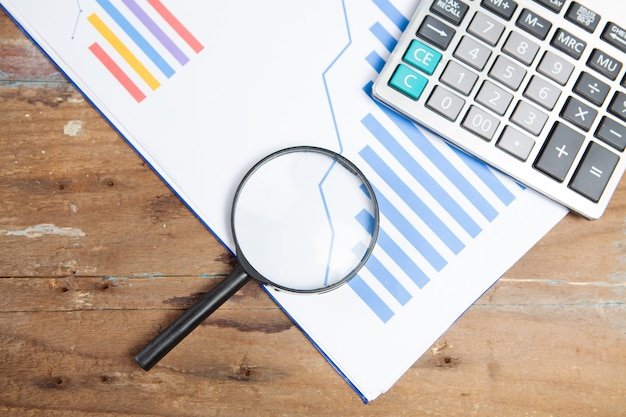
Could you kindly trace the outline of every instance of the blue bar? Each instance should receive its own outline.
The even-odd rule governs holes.
[[[403,32],[410,20],[402,14],[389,0],[372,0],[382,12]]]
[[[113,6],[109,0],[97,0],[97,2],[105,11],[118,25],[133,41],[160,70],[166,77],[170,78],[175,72],[173,68],[169,65],[124,16]]]
[[[365,266],[372,274],[403,307],[413,297],[402,285],[384,266],[373,254],[368,260]]]
[[[373,51],[366,57],[366,61],[377,71],[375,72],[380,72],[384,66],[385,62],[383,58],[378,55],[375,51]]]
[[[431,142],[427,140],[417,126],[409,120],[377,102],[378,105],[385,113],[421,151],[425,156],[433,162],[438,168],[455,186],[479,211],[488,221],[493,221],[499,214],[497,211],[487,200],[457,169]],[[505,193],[501,188],[503,184],[494,184],[495,189],[505,194],[496,193],[500,199],[507,198],[506,194],[511,194],[507,189]],[[480,179],[489,185],[492,181],[490,178],[486,182],[485,174],[481,175],[477,173]],[[365,91],[371,95],[371,83],[365,87]],[[465,159],[465,153],[460,156]]]
[[[384,302],[367,284],[359,275],[356,275],[348,281],[348,284],[373,312],[385,323],[393,317],[394,313]]]
[[[397,41],[379,22],[377,22],[370,27],[370,31],[383,45],[390,53],[396,45]]]
[[[410,174],[423,186],[461,226],[470,236],[475,237],[480,233],[482,229],[471,217],[448,193],[395,139],[370,113],[361,121],[365,126]]]
[[[461,158],[464,162],[476,175],[480,177],[504,204],[508,206],[510,204],[515,200],[515,196],[495,175],[491,169],[483,162],[470,155],[469,155],[453,146],[449,145]]]
[[[359,154],[378,174],[408,205],[424,222],[448,247],[453,253],[458,254],[464,247],[463,243],[439,218],[384,162],[368,145]]]
[[[379,229],[379,233],[377,243],[393,260],[417,286],[421,289],[431,280],[419,267],[390,237],[384,230]],[[364,211],[357,215],[357,220],[366,227],[369,222],[373,221],[370,214]],[[369,215],[370,219],[367,218]]]
[[[447,264],[446,260],[412,224],[401,214],[399,210],[390,203],[379,190],[376,190],[377,199],[381,212],[394,226],[397,230],[401,231],[402,235],[419,251],[429,263],[434,268],[438,271],[442,270]]]

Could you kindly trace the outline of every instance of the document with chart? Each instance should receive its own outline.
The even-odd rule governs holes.
[[[234,249],[229,220],[231,205],[238,183],[251,166],[266,155],[287,146],[314,145],[339,152],[356,164],[372,182],[380,208],[380,229],[376,247],[364,268],[343,287],[322,295],[297,295],[266,289],[366,402],[388,390],[461,314],[566,214],[566,210],[446,144],[439,138],[374,101],[369,93],[373,82],[417,4],[416,0],[219,1],[165,0],[0,0],[0,4],[51,58],[227,248]],[[353,219],[367,229],[372,213],[360,212]]]

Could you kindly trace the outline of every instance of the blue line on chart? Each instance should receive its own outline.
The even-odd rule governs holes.
[[[75,37],[80,19],[81,16],[83,12],[83,10],[80,4],[80,0],[76,0],[76,3],[78,7],[78,12],[74,26],[72,33],[71,40],[75,39]]]

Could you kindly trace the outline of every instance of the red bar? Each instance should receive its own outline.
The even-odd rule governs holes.
[[[160,0],[148,0],[148,2],[161,16],[178,34],[196,53],[199,53],[204,47],[170,11],[162,4]]]
[[[97,43],[93,43],[89,48],[90,50],[96,57],[134,98],[138,103],[145,99],[145,95],[137,86],[103,49]]]

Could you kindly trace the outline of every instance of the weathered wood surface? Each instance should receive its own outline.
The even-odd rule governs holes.
[[[232,270],[233,259],[174,195],[4,14],[0,14],[0,287],[0,416],[239,416],[243,415],[372,416],[626,416],[626,180],[621,185],[602,221],[591,222],[569,215],[499,281],[412,367],[390,391],[366,406],[290,321],[255,284],[249,284],[148,374],[135,365],[131,355],[194,300]]]

